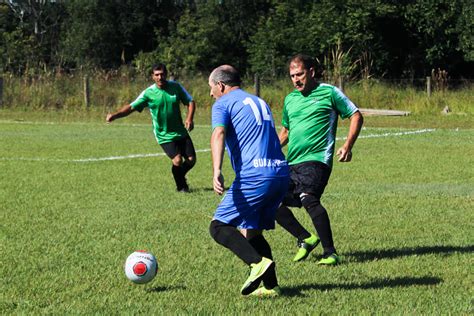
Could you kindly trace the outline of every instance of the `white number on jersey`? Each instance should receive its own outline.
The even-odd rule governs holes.
[[[246,105],[250,105],[254,114],[255,117],[258,125],[262,125],[262,116],[264,121],[270,121],[273,128],[274,126],[274,122],[271,115],[268,112],[267,106],[265,102],[262,99],[258,98],[258,99],[262,113],[262,115],[261,116],[260,113],[256,104],[253,100],[252,98],[248,97],[242,102]]]

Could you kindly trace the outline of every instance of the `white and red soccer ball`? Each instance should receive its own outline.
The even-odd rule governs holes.
[[[127,257],[125,264],[125,273],[128,279],[137,284],[142,284],[150,282],[155,276],[158,270],[158,265],[156,259],[154,255],[146,251],[136,251],[131,254]]]

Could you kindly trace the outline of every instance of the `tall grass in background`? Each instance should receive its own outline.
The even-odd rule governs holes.
[[[375,79],[366,80],[347,82],[344,87],[344,91],[360,108],[389,109],[409,111],[415,114],[438,114],[447,106],[452,113],[464,115],[474,115],[474,81],[466,81],[462,84],[457,84],[456,88],[439,90],[435,89],[429,98],[421,80],[403,84]],[[83,86],[85,73],[78,73],[72,74],[52,74],[40,75],[34,78],[27,78],[4,75],[3,108],[32,110],[45,109],[71,111],[81,111],[85,109]],[[151,77],[128,70],[124,71],[107,72],[99,71],[89,74],[90,90],[90,110],[96,110],[102,112],[109,111],[134,100],[142,90],[152,84]],[[293,88],[288,77],[272,80],[262,80],[260,94],[270,105],[275,112],[279,112],[282,107],[284,98]],[[193,96],[200,108],[209,108],[214,101],[209,95],[209,88],[206,74],[187,78],[177,78]],[[244,82],[244,88],[250,92],[255,92],[253,79],[247,78]]]

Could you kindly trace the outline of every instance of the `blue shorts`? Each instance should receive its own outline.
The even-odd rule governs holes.
[[[214,219],[241,229],[257,229],[259,230],[275,228],[275,217],[276,211],[285,195],[288,189],[289,177],[277,177],[279,178],[251,179],[237,179],[234,181],[219,205],[214,215]]]

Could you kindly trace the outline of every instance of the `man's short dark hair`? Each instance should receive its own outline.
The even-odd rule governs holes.
[[[231,87],[236,86],[240,86],[241,84],[241,78],[239,73],[237,69],[232,66],[228,65],[224,65],[217,67],[212,73],[210,79],[215,83],[221,82],[226,85]]]
[[[157,70],[162,71],[166,74],[167,74],[167,70],[166,65],[162,63],[157,63],[159,64],[154,64],[152,67],[152,73]]]
[[[296,54],[290,59],[289,64],[290,64],[295,61],[296,62],[300,62],[303,64],[304,68],[308,70],[311,68],[315,69],[316,71],[316,64],[315,60],[311,56],[303,54]]]

